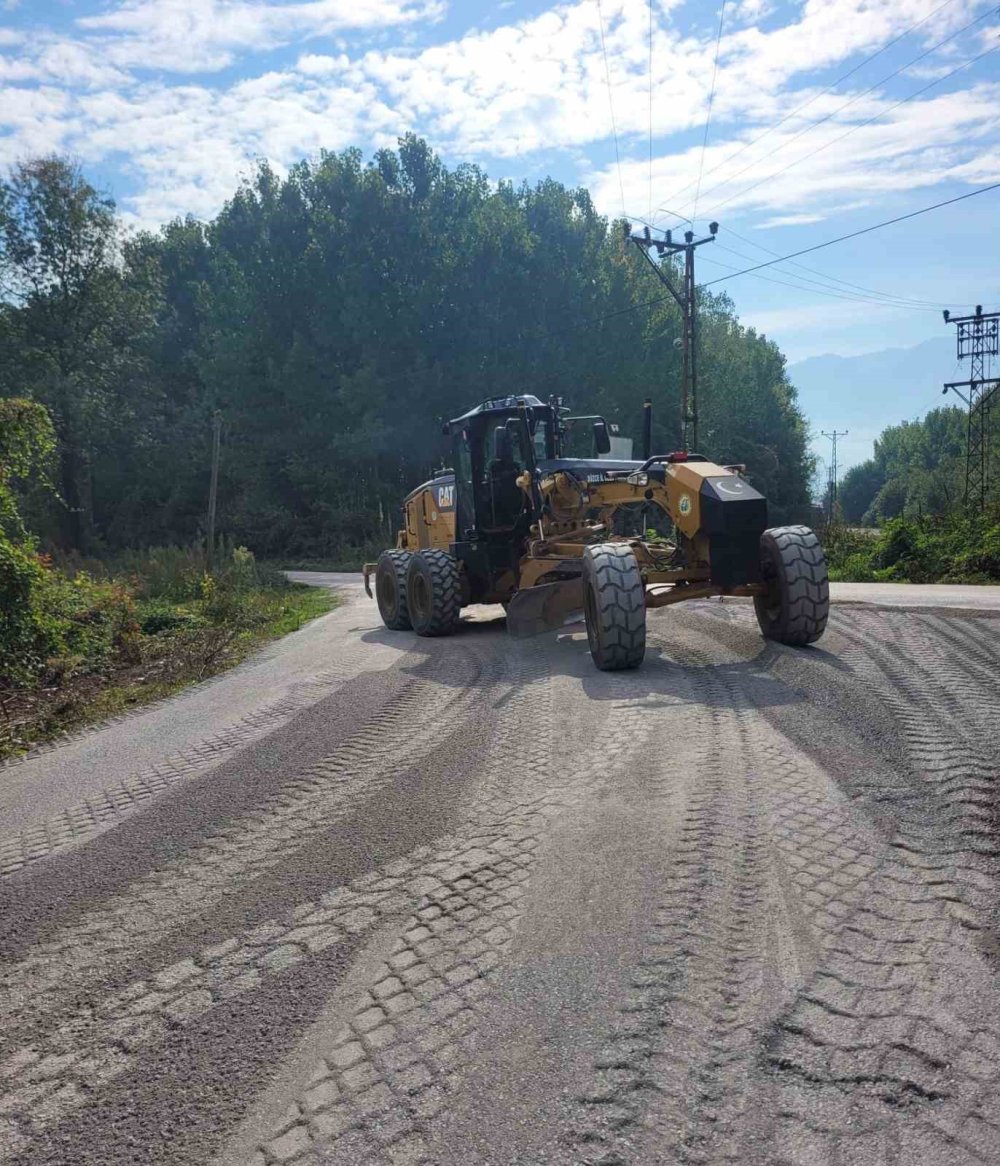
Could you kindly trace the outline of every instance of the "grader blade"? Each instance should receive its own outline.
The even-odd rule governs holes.
[[[507,611],[507,627],[509,634],[516,638],[525,638],[561,628],[568,616],[583,609],[582,584],[580,578],[539,585],[517,592],[509,604]]]

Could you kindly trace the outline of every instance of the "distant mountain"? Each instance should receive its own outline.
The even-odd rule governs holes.
[[[820,430],[849,430],[849,434],[837,444],[841,472],[871,456],[873,442],[886,426],[921,417],[928,411],[945,403],[958,403],[952,393],[947,401],[942,395],[943,381],[963,379],[956,362],[954,337],[945,335],[908,348],[891,348],[856,356],[820,355],[789,365],[788,373],[799,394],[799,402],[814,432],[813,450],[828,463],[831,449],[829,440],[820,436]]]

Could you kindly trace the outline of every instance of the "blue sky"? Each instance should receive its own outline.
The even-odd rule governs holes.
[[[677,226],[680,214],[722,224],[718,241],[699,252],[699,279],[708,280],[800,248],[1000,180],[1000,32],[997,7],[974,0],[729,0],[720,14],[720,4],[688,0],[503,0],[0,0],[0,164],[54,149],[78,156],[90,176],[111,191],[129,222],[152,227],[177,214],[212,215],[256,157],[267,156],[279,169],[322,149],[358,145],[368,154],[409,129],[424,134],[448,162],[477,161],[495,178],[555,178],[589,187],[602,211]],[[918,342],[947,331],[937,306],[1000,305],[1000,190],[804,258],[811,271],[787,265],[724,282],[742,318],[772,336],[792,360],[828,351],[845,355]],[[714,75],[712,114],[704,157],[702,148]]]

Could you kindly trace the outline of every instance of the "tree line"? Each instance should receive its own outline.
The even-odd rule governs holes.
[[[850,523],[877,526],[893,518],[919,519],[958,513],[965,505],[966,452],[968,436],[968,415],[965,409],[950,406],[931,410],[921,419],[887,427],[875,442],[872,457],[847,471],[839,488],[838,497],[844,520]],[[1000,507],[1000,427],[997,416],[987,414],[987,480],[990,485],[988,500],[990,510]]]
[[[349,556],[391,541],[401,496],[447,457],[439,424],[487,396],[524,393],[562,396],[575,410],[601,413],[638,438],[643,397],[655,398],[654,446],[667,451],[679,444],[679,311],[624,244],[622,226],[597,213],[587,192],[548,179],[534,184],[493,183],[476,165],[445,166],[424,141],[410,135],[366,162],[358,150],[322,154],[280,175],[261,162],[211,222],[179,218],[156,232],[126,232],[111,201],[68,159],[50,156],[20,163],[0,183],[0,397],[38,401],[50,414],[57,446],[52,490],[27,489],[26,514],[44,543],[94,553],[129,547],[191,543],[204,536],[214,415],[222,417],[219,531],[271,558]],[[769,499],[774,523],[807,518],[812,467],[805,422],[776,344],[739,323],[728,297],[702,291],[698,302],[702,452],[724,462],[741,462]]]

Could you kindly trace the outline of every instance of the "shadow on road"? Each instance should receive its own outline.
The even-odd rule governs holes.
[[[791,705],[807,700],[806,693],[771,674],[772,665],[790,650],[809,663],[850,671],[835,655],[821,648],[788,649],[764,641],[730,624],[724,653],[744,657],[715,663],[702,651],[687,649],[681,639],[666,644],[653,628],[642,668],[629,672],[607,673],[596,670],[590,656],[583,621],[567,624],[562,630],[524,641],[508,638],[503,616],[493,619],[463,620],[458,635],[439,639],[418,637],[413,632],[393,632],[380,627],[362,634],[363,642],[389,645],[407,651],[400,668],[448,686],[466,687],[468,672],[458,665],[463,653],[455,648],[489,653],[489,665],[485,659],[480,684],[495,683],[509,689],[497,703],[507,703],[514,691],[533,684],[546,675],[577,679],[585,696],[593,701],[640,702],[652,710],[691,703],[708,707],[755,708]]]

